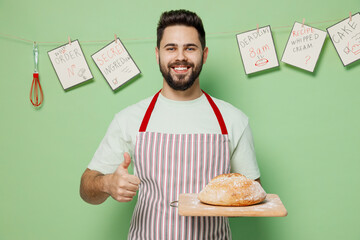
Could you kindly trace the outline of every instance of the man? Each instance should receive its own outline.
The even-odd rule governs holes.
[[[164,12],[158,22],[156,56],[163,78],[163,88],[155,95],[123,110],[116,115],[92,160],[82,177],[80,191],[81,196],[87,203],[100,204],[110,196],[120,202],[131,201],[138,191],[138,201],[134,210],[128,239],[231,239],[228,219],[223,217],[183,217],[178,215],[177,209],[169,206],[172,201],[178,200],[180,193],[198,193],[214,177],[223,173],[235,172],[239,172],[250,178],[260,181],[260,174],[255,157],[251,132],[248,123],[248,118],[239,110],[227,103],[211,97],[200,89],[199,75],[208,55],[208,49],[205,43],[205,32],[201,20],[195,13],[184,10]],[[134,175],[130,175],[127,170],[130,162],[134,162]]]

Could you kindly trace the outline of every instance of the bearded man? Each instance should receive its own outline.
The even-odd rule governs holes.
[[[157,30],[157,47],[155,48],[156,58],[163,76],[163,88],[153,96],[124,109],[116,115],[94,156],[81,178],[80,193],[84,201],[93,204],[100,204],[110,196],[118,202],[129,202],[138,193],[138,198],[131,222],[128,239],[232,239],[228,219],[224,217],[189,217],[179,216],[176,208],[170,207],[170,203],[179,199],[180,193],[199,193],[212,178],[223,173],[237,172],[260,182],[260,174],[255,155],[252,136],[247,116],[230,104],[210,96],[200,88],[199,78],[202,67],[206,62],[209,50],[206,46],[205,33],[201,19],[195,13],[185,10],[163,12],[160,18]],[[128,167],[132,161],[134,165],[134,175],[128,173]]]

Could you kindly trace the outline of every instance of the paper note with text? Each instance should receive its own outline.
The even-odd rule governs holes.
[[[236,35],[239,48],[246,75],[256,72],[280,66],[277,58],[276,51],[272,35],[270,26],[266,26],[261,28],[242,33]]]
[[[282,57],[281,61],[286,63],[306,70],[312,72],[314,71],[315,67],[322,49],[327,33],[324,31],[296,22],[295,23],[291,32],[285,49]]]
[[[77,40],[71,42],[71,44],[66,44],[48,52],[48,55],[57,75],[58,78],[63,88],[67,89],[93,78],[92,74],[89,68],[79,43]]]
[[[356,14],[352,15],[351,20],[350,17],[326,29],[334,46],[344,66],[346,66],[360,59],[360,13]]]
[[[125,48],[121,41],[117,38],[115,42],[115,40],[97,52],[92,55],[92,58],[106,80],[112,89],[113,91],[128,81],[136,76],[141,73],[139,69]]]

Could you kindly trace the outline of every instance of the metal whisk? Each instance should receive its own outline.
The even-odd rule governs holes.
[[[38,46],[35,41],[34,44],[33,48],[34,62],[34,68],[33,79],[30,92],[30,100],[33,106],[38,107],[42,104],[43,100],[43,93],[42,88],[40,84],[39,78],[38,67]]]

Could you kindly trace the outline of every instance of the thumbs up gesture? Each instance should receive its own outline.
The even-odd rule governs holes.
[[[106,182],[107,187],[107,193],[111,195],[114,199],[120,202],[128,202],[132,200],[136,193],[139,188],[140,180],[137,176],[128,174],[128,168],[131,162],[130,154],[124,152],[124,161],[121,163],[113,174],[108,175],[108,178]]]

